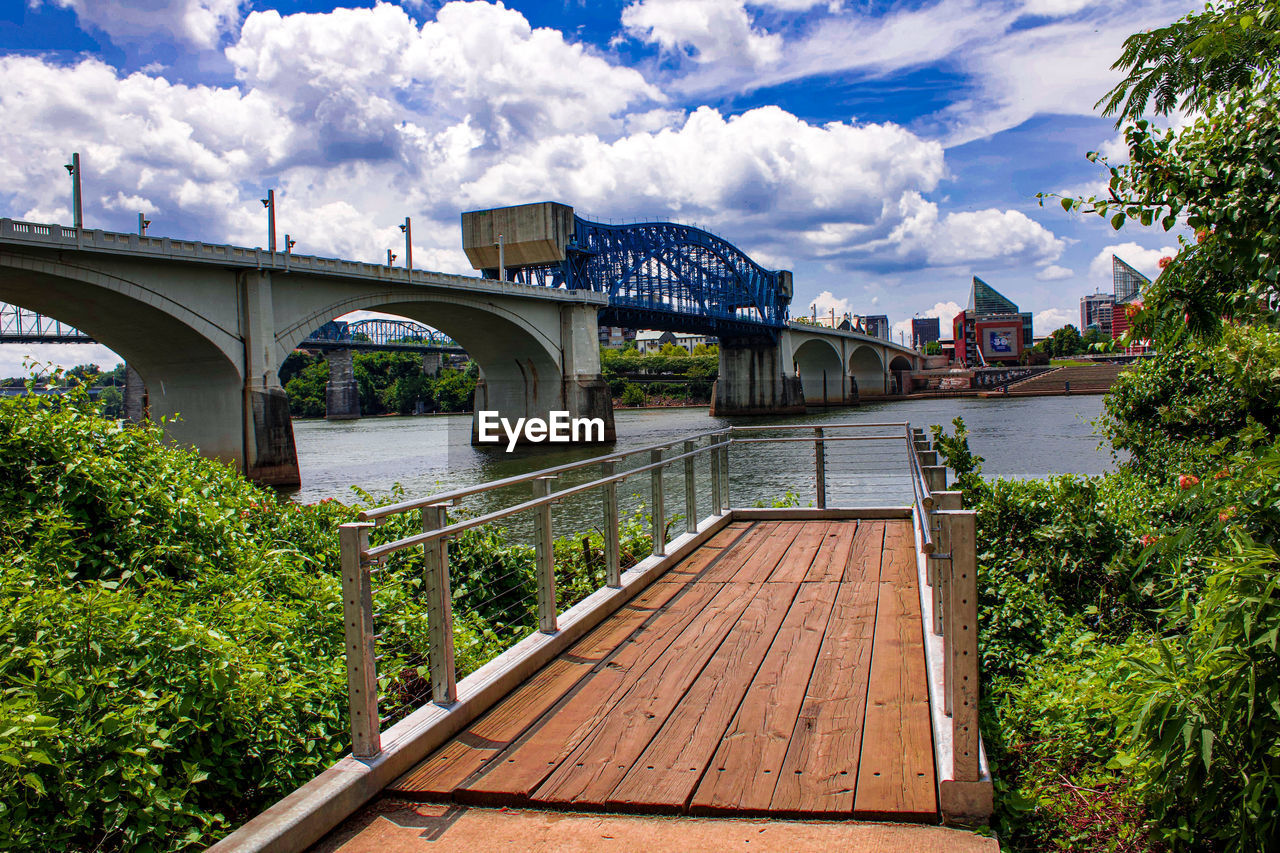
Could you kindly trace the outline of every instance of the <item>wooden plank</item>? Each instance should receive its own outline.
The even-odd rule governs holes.
[[[640,754],[746,610],[754,601],[762,585],[725,584],[703,611],[668,647],[662,657],[651,665],[601,721],[555,769],[531,796],[534,802],[557,804],[602,804]]]
[[[688,586],[685,593],[673,599],[667,609],[654,614],[602,668],[598,667],[566,701],[490,765],[483,775],[469,780],[455,790],[455,799],[471,803],[513,804],[527,800],[529,795],[609,714],[614,706],[681,634],[720,590],[722,585],[699,582]]]
[[[787,751],[771,803],[771,810],[792,814],[847,813],[852,811],[870,669],[876,602],[880,586],[879,569],[884,530],[883,521],[858,526],[852,558],[853,579],[841,582],[820,654]]]
[[[916,568],[911,529],[904,523],[890,523],[886,533],[863,744],[853,812],[860,817],[923,817],[937,814],[937,800],[919,598],[916,586]]]
[[[779,522],[766,522],[755,524],[730,546],[724,549],[718,562],[712,567],[701,575],[701,581],[719,583],[730,581],[750,558],[773,536],[778,526]]]
[[[646,717],[637,717],[641,729],[656,729],[656,733],[606,800],[605,805],[628,810],[681,812],[703,775],[739,705],[786,616],[800,587],[799,583],[768,583],[755,597],[673,710],[659,715],[654,710],[664,710],[668,702],[660,701],[657,709],[645,702]],[[630,759],[630,752],[615,753],[613,765],[622,765]]]
[[[792,543],[783,555],[776,569],[768,578],[769,582],[799,583],[805,580],[816,555],[825,538],[829,522],[820,521],[804,522]]]
[[[839,521],[830,523],[823,541],[815,557],[805,580],[813,582],[838,582],[844,579],[859,526],[859,521]]]
[[[805,583],[801,588],[722,740],[700,784],[689,803],[691,813],[723,811],[763,812],[769,809],[776,783],[837,595],[838,583]]]
[[[756,583],[768,581],[795,539],[808,523],[804,522],[765,522],[756,529],[763,531],[762,537],[749,541],[745,539],[707,574],[708,579],[714,573],[729,581],[737,583]],[[728,570],[718,571],[728,562],[728,558],[741,551],[747,551],[745,558],[733,573],[728,575]]]
[[[428,798],[447,797],[470,776],[479,771],[556,703],[602,660],[685,587],[685,583],[658,582],[652,585],[572,647],[561,657],[554,660],[490,711],[390,786],[388,791]]]
[[[730,547],[739,537],[753,526],[755,522],[747,521],[736,521],[729,524],[700,547],[705,548],[721,549]]]

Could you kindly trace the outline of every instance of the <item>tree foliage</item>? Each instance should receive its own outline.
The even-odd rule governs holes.
[[[1128,72],[1124,78],[1097,103],[1104,115],[1117,115],[1117,125],[1143,117],[1149,105],[1155,114],[1166,115],[1178,108],[1186,112],[1204,112],[1210,109],[1214,97],[1255,84],[1273,74],[1280,59],[1280,5],[1274,0],[1238,0],[1207,3],[1203,12],[1189,14],[1171,24],[1127,37],[1121,55],[1111,68]]]

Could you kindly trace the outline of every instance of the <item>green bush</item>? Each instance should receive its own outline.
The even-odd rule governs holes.
[[[63,399],[29,397],[0,400],[0,822],[0,851],[180,851],[200,849],[318,773],[347,750],[348,732],[337,526],[354,518],[355,509],[330,499],[311,506],[283,502],[219,463],[166,443],[158,426],[126,427],[97,416],[82,389]],[[464,533],[450,542],[458,676],[464,676],[516,642],[536,625],[532,550],[490,527]],[[396,719],[422,703],[428,685],[421,549],[407,549],[392,556],[374,581],[379,627],[381,713]],[[562,607],[599,586],[603,563],[574,557],[576,543],[556,542]],[[627,523],[621,545],[624,567],[648,553],[648,539],[638,518]],[[372,540],[381,543],[422,529],[418,513],[405,513],[376,528]]]

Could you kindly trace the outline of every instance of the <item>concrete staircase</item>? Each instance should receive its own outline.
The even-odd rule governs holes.
[[[1066,366],[1011,384],[1008,388],[1008,396],[1020,396],[1064,394],[1068,382],[1072,394],[1102,394],[1109,390],[1118,375],[1131,365],[1102,363],[1093,365]],[[993,392],[982,396],[1003,396],[1002,392]]]

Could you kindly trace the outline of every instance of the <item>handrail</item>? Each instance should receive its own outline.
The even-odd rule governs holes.
[[[524,511],[555,503],[565,498],[611,483],[620,482],[631,476],[667,466],[675,462],[694,457],[715,449],[715,445],[710,444],[692,451],[666,458],[659,462],[653,462],[619,473],[567,488],[545,496],[537,497],[509,507],[455,523],[436,530],[428,531],[368,549],[364,554],[367,560],[374,561],[396,551],[446,538],[450,538],[466,530],[499,520]],[[602,461],[612,461],[605,457]]]
[[[616,452],[509,477],[476,485],[360,511],[357,516],[360,521],[374,521],[396,514],[440,503],[451,503],[472,495],[533,481],[545,476],[556,476],[562,473],[608,462],[617,462],[630,456],[665,449],[687,440],[695,440],[727,433],[732,428],[723,428],[718,430],[706,431],[666,442],[629,450]]]

